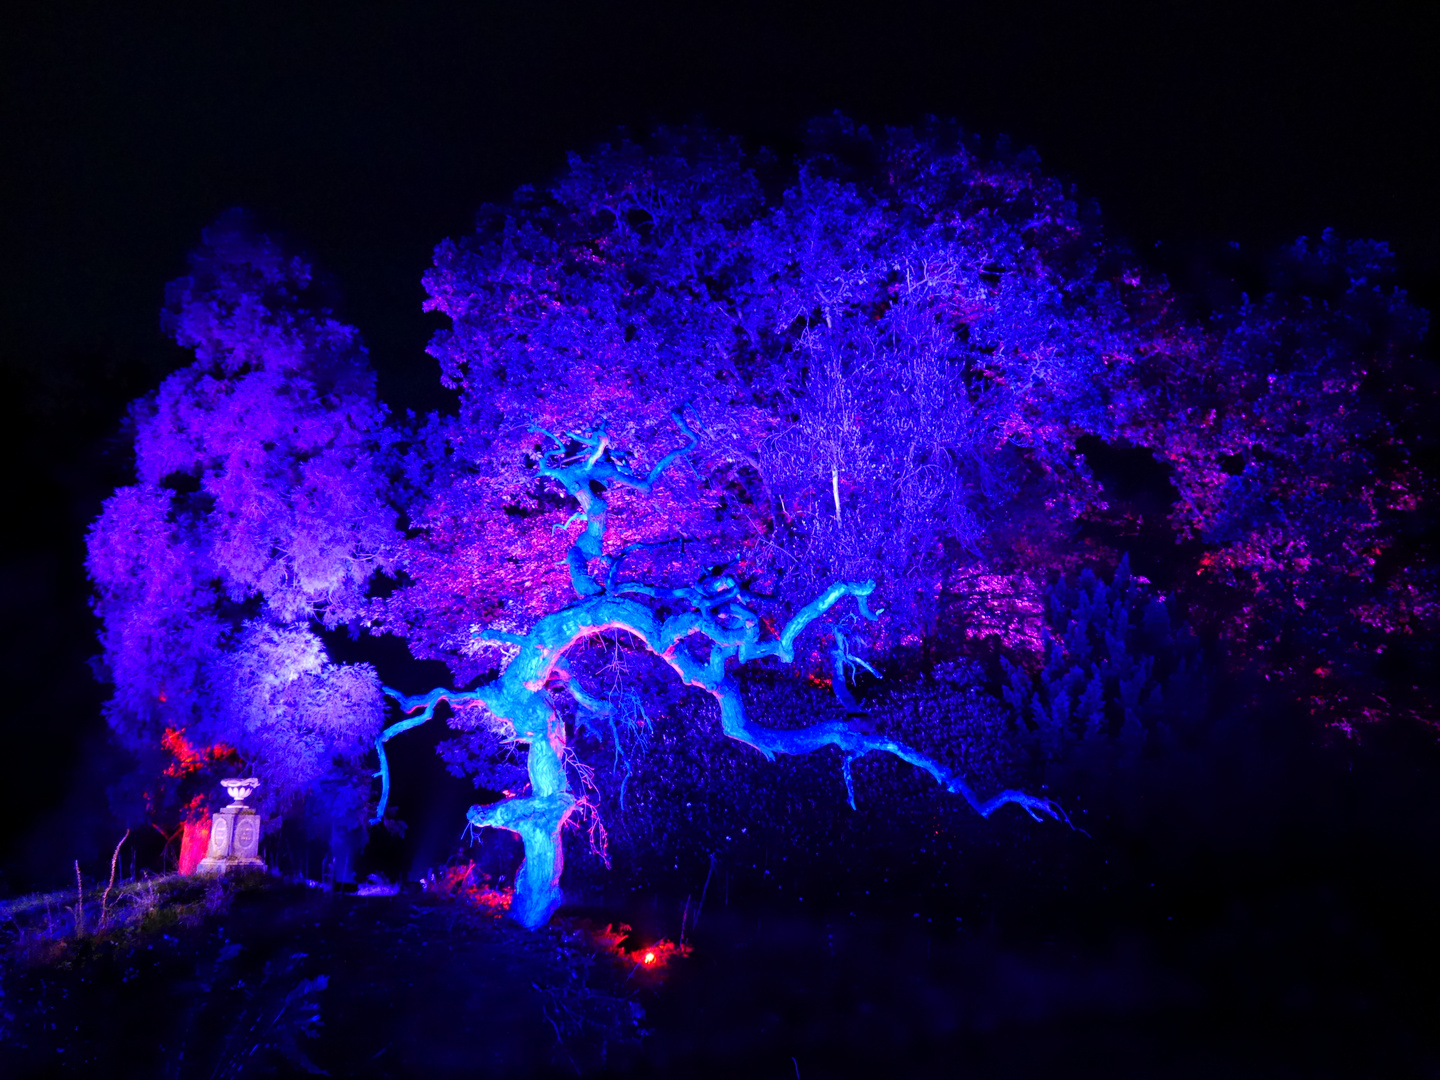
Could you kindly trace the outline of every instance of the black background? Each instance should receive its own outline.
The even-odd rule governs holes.
[[[909,124],[931,113],[1038,150],[1046,168],[1099,202],[1111,227],[1197,296],[1252,285],[1250,254],[1331,226],[1345,236],[1385,239],[1399,255],[1404,285],[1432,312],[1440,295],[1440,142],[1436,141],[1440,40],[1423,4],[1230,4],[829,3],[472,3],[92,5],[49,2],[10,5],[0,25],[0,394],[4,524],[0,531],[0,598],[3,602],[0,815],[0,893],[96,856],[104,839],[103,692],[85,663],[97,649],[82,565],[85,528],[115,484],[128,482],[124,408],[186,359],[158,333],[163,284],[181,273],[202,228],[230,205],[246,205],[336,279],[343,316],[363,330],[390,406],[424,410],[447,405],[424,345],[439,319],[422,314],[420,276],[437,241],[467,231],[478,206],[555,176],[567,154],[657,123],[699,119],[785,153],[810,118],[839,109],[870,125]]]

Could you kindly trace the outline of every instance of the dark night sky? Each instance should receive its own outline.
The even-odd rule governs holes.
[[[95,649],[81,565],[84,526],[124,472],[114,435],[125,404],[182,359],[158,334],[160,296],[207,223],[232,204],[249,206],[339,281],[345,316],[363,329],[391,406],[428,408],[444,402],[423,345],[437,321],[420,313],[420,277],[438,240],[466,231],[477,206],[553,176],[567,153],[654,123],[701,118],[753,141],[789,146],[806,119],[838,108],[870,124],[911,123],[930,113],[1037,148],[1046,166],[1098,200],[1111,227],[1156,257],[1182,284],[1197,251],[1233,240],[1258,249],[1326,228],[1389,241],[1400,255],[1406,283],[1432,311],[1440,294],[1439,34],[1420,3],[1199,4],[835,3],[410,3],[142,5],[45,2],[10,5],[0,37],[0,259],[0,386],[9,526],[3,533],[5,740],[12,771],[57,777],[56,793],[38,801],[14,784],[0,802],[6,832],[16,832],[55,803],[96,730],[100,695],[82,661]]]

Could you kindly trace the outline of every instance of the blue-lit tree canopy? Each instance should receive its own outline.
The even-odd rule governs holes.
[[[356,335],[308,297],[309,267],[232,219],[208,232],[190,276],[171,286],[168,325],[197,358],[136,407],[137,484],[116,492],[90,535],[115,729],[153,770],[168,730],[235,750],[282,815],[308,802],[337,817],[383,819],[391,792],[386,743],[451,705],[446,763],[498,792],[494,763],[523,747],[527,788],[470,809],[470,824],[518,832],[527,849],[513,911],[526,926],[545,922],[559,903],[563,824],[602,812],[576,753],[577,724],[608,732],[617,762],[627,754],[614,700],[566,656],[588,639],[617,634],[717,701],[722,732],[770,757],[834,748],[853,805],[852,760],[875,751],[906,760],[985,815],[1011,801],[1038,818],[1065,818],[1054,802],[1013,789],[977,793],[943,746],[914,747],[866,712],[850,673],[908,673],[986,644],[992,697],[1010,703],[1014,738],[1062,755],[1066,739],[1144,740],[1182,686],[1197,686],[1198,653],[1172,629],[1164,597],[1143,592],[1124,557],[1146,530],[1167,540],[1166,572],[1222,663],[1264,665],[1330,724],[1352,727],[1390,707],[1375,687],[1375,657],[1434,621],[1428,585],[1396,555],[1420,527],[1414,351],[1426,321],[1389,282],[1391,256],[1376,242],[1299,241],[1276,259],[1273,292],[1199,322],[1130,251],[1104,237],[1097,215],[1026,155],[989,153],[945,123],[875,135],[836,119],[819,125],[792,171],[704,129],[678,129],[574,158],[559,181],[482,211],[473,235],[441,243],[425,280],[429,307],[451,320],[429,347],[460,403],[455,415],[401,421],[384,413]],[[448,665],[449,689],[383,688],[369,666],[332,663],[315,630],[340,626],[403,638],[414,657]],[[749,664],[829,686],[834,714],[783,728],[746,713],[739,690]],[[1164,496],[1145,522],[1105,462],[1142,461]],[[404,715],[383,727],[384,694]]]
[[[165,326],[197,358],[134,408],[137,483],[115,492],[89,534],[89,569],[96,586],[106,670],[116,689],[108,707],[112,730],[155,775],[174,765],[169,730],[202,747],[230,747],[267,778],[259,796],[269,813],[285,814],[310,799],[320,820],[353,827],[365,819],[369,770],[363,760],[382,724],[384,698],[372,667],[333,663],[315,630],[363,618],[371,574],[393,566],[399,538],[382,468],[389,437],[359,335],[312,304],[310,267],[249,229],[243,217],[232,215],[207,231],[187,277],[170,284]]]

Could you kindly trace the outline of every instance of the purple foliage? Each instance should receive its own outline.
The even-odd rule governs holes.
[[[237,748],[278,811],[315,796],[339,819],[358,821],[369,798],[364,747],[379,735],[382,808],[390,785],[383,741],[429,716],[442,696],[456,707],[446,764],[498,789],[521,786],[513,750],[526,743],[531,792],[470,814],[473,824],[497,824],[549,799],[526,840],[546,849],[528,921],[540,920],[558,896],[559,826],[572,813],[575,728],[599,732],[628,780],[640,692],[594,689],[584,641],[621,632],[721,703],[722,731],[770,755],[837,746],[848,759],[877,748],[919,765],[988,814],[957,772],[1001,737],[972,670],[962,704],[935,705],[969,750],[946,758],[927,719],[924,753],[880,729],[860,729],[846,671],[918,655],[929,665],[979,637],[1010,676],[1010,696],[1054,756],[1083,731],[1133,737],[1196,666],[1157,660],[1123,554],[1139,535],[1162,536],[1174,594],[1199,629],[1269,675],[1328,677],[1343,651],[1351,684],[1315,707],[1355,711],[1374,659],[1405,638],[1427,641],[1438,611],[1429,569],[1399,565],[1433,495],[1417,464],[1428,401],[1415,355],[1425,320],[1393,286],[1383,244],[1300,241],[1277,264],[1274,292],[1197,324],[1032,156],[984,153],[949,124],[874,134],[838,118],[818,124],[786,187],[770,160],[702,129],[675,129],[571,159],[564,177],[483,212],[474,234],[437,247],[425,306],[451,320],[429,345],[460,408],[397,433],[379,402],[358,336],[317,302],[310,267],[232,217],[208,232],[187,276],[171,285],[165,325],[197,358],[136,407],[137,484],[117,491],[89,536],[115,731],[138,753],[156,748],[166,727]],[[395,697],[425,713],[382,729],[382,691],[368,666],[331,663],[315,630],[343,625],[400,635],[417,658],[444,661],[461,690]],[[725,663],[780,657],[834,693],[842,716],[779,732],[748,721]],[[1148,461],[1166,490],[1143,507],[1086,458],[1097,446]],[[1122,567],[1114,583],[1063,584],[1083,566]],[[1045,656],[1041,595],[1054,581],[1055,641]],[[825,633],[766,652],[786,631],[813,622]],[[883,619],[837,605],[875,592]],[[377,570],[395,584],[380,598],[366,593]],[[392,505],[403,502],[409,529],[401,539]]]
[[[421,531],[404,558],[415,585],[392,602],[387,619],[425,656],[446,660],[463,680],[481,673],[468,653],[470,624],[523,626],[566,598],[568,582],[552,568],[568,546],[551,532],[568,512],[537,480],[538,429],[588,430],[603,419],[644,465],[664,451],[670,409],[686,403],[706,438],[668,494],[634,510],[617,497],[609,522],[618,545],[685,534],[692,566],[731,561],[789,604],[799,604],[837,578],[877,580],[892,615],[880,633],[888,643],[935,630],[939,595],[958,566],[1013,563],[1017,543],[1053,545],[1058,527],[1104,503],[1074,449],[1082,433],[1112,438],[1145,401],[1120,358],[1150,348],[1164,314],[1121,254],[1104,247],[1068,192],[1025,161],[988,162],[948,128],[871,137],[840,125],[840,134],[866,139],[874,161],[865,178],[847,178],[827,154],[824,125],[790,189],[767,201],[752,162],[731,142],[695,129],[665,132],[647,149],[624,143],[572,161],[568,174],[544,192],[522,190],[510,206],[488,211],[475,235],[437,247],[427,305],[453,321],[430,345],[448,384],[462,391],[461,416],[442,431],[451,452],[415,518]],[[676,550],[651,555],[654,568],[680,572]],[[476,587],[449,589],[458,572]],[[507,519],[482,520],[499,506]]]
[[[331,663],[313,625],[337,626],[363,617],[369,576],[391,566],[397,536],[379,460],[390,440],[359,336],[314,302],[310,268],[232,214],[207,231],[188,274],[167,289],[166,328],[197,357],[134,408],[137,483],[115,493],[90,531],[88,567],[97,589],[105,667],[115,688],[107,713],[123,744],[142,755],[159,746],[163,728],[185,729],[191,742],[228,744],[263,781],[258,798],[273,815],[292,811],[305,796],[322,797],[319,815],[359,820],[365,799],[360,757],[381,724],[379,680],[368,666]]]

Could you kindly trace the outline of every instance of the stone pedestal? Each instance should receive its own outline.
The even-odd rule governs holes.
[[[261,831],[261,816],[253,809],[243,804],[243,800],[257,784],[255,780],[222,782],[236,800],[215,813],[212,818],[209,843],[205,858],[201,860],[197,868],[198,873],[225,873],[242,869],[265,870],[265,864],[258,854]]]

